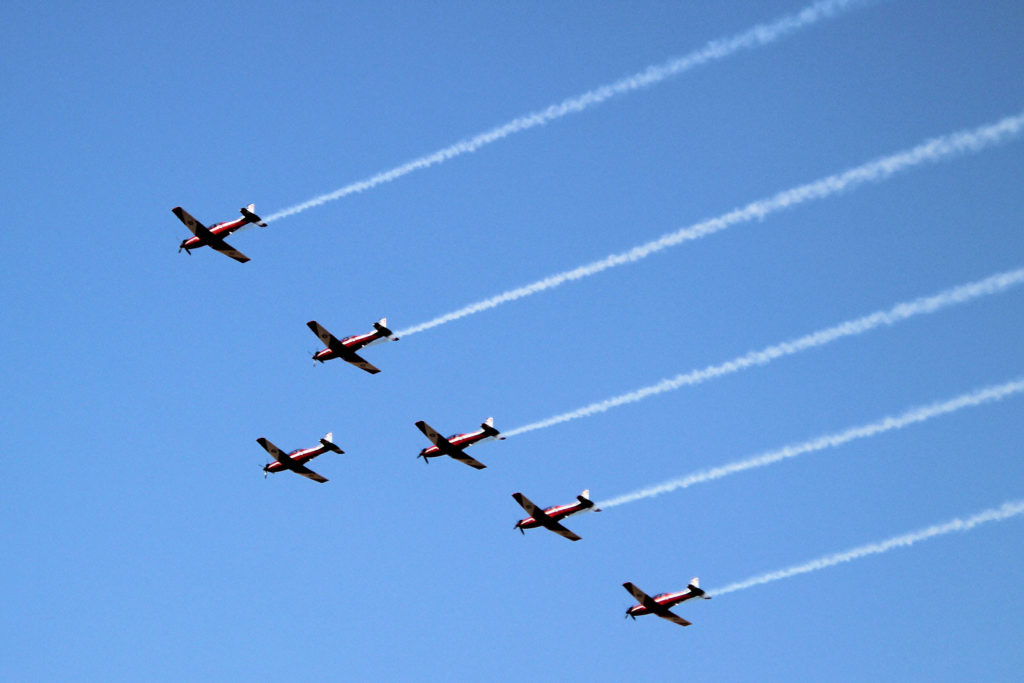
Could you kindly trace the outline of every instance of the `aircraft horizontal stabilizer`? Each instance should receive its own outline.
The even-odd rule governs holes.
[[[499,430],[493,427],[494,421],[494,417],[489,417],[480,425],[481,428],[488,437],[498,438],[500,440],[504,440],[505,437],[501,436]]]
[[[254,213],[255,205],[251,204],[246,207],[241,208],[240,212],[245,219],[250,223],[253,223],[261,227],[267,227],[267,223],[262,220],[259,216]]]
[[[390,329],[386,327],[387,323],[387,318],[385,317],[374,323],[373,324],[374,329],[388,339],[392,341],[398,341],[399,339]]]
[[[693,593],[695,597],[700,597],[704,599],[711,599],[711,596],[707,596],[704,590],[699,587],[699,577],[694,577],[688,585],[688,589]]]
[[[325,437],[320,439],[321,445],[329,451],[341,454],[345,452],[332,442],[332,434],[328,433]]]

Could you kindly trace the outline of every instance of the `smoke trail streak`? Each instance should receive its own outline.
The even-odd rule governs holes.
[[[662,250],[701,238],[739,224],[762,219],[773,213],[816,199],[822,199],[845,190],[850,190],[868,182],[880,182],[897,173],[925,163],[935,163],[959,154],[980,151],[1018,136],[1024,128],[1024,112],[994,123],[932,139],[911,149],[878,159],[837,174],[781,192],[769,198],[759,200],[720,216],[689,226],[628,250],[582,266],[556,274],[469,305],[426,322],[398,332],[398,336],[407,336],[559,286],[567,282],[589,277],[607,269],[636,262]]]
[[[652,497],[697,484],[715,480],[744,471],[765,466],[798,456],[840,446],[854,440],[870,437],[958,411],[962,409],[1000,400],[1024,391],[1024,377],[999,385],[987,387],[944,401],[912,409],[898,415],[885,417],[875,422],[850,428],[840,432],[822,436],[721,466],[701,471],[600,502],[596,505],[603,509]]]
[[[985,523],[1003,521],[1024,513],[1024,500],[1003,503],[1000,508],[991,508],[965,519],[956,519],[921,530],[823,557],[812,561],[731,584],[720,589],[708,591],[711,595],[718,596],[802,574],[815,571],[871,555],[884,553],[896,548],[907,547],[917,542],[958,531],[965,532]]]
[[[503,433],[508,437],[603,412],[615,407],[636,402],[654,395],[696,384],[752,367],[767,364],[777,359],[827,344],[841,338],[859,335],[883,325],[893,325],[915,316],[933,313],[950,306],[969,302],[980,297],[999,293],[1024,282],[1024,267],[946,290],[936,295],[897,304],[888,310],[878,311],[798,338],[751,352],[724,363],[695,370],[666,379],[661,382]]]
[[[792,33],[865,3],[868,0],[818,0],[797,13],[780,18],[772,23],[757,25],[733,37],[712,41],[694,52],[659,65],[653,65],[640,72],[516,119],[485,132],[366,179],[285,209],[265,218],[265,222],[272,222],[349,195],[358,193],[392,181],[414,171],[427,168],[468,153],[519,132],[543,125],[570,114],[580,112],[614,97],[648,87],[707,63],[720,60],[738,51],[767,45]]]

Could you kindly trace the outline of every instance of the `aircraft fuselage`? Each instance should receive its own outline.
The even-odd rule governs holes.
[[[554,521],[558,521],[578,512],[591,508],[593,505],[585,505],[580,502],[570,504],[555,506],[545,509],[544,513]],[[543,526],[531,516],[518,521],[514,528],[531,529]]]
[[[670,608],[687,600],[704,595],[702,590],[699,594],[689,589],[683,591],[672,593],[666,593],[654,596],[652,599],[661,606],[666,608]],[[646,606],[639,604],[629,608],[626,613],[630,616],[637,616],[649,614],[651,613]]]
[[[449,443],[457,449],[461,449],[483,441],[497,438],[496,433],[482,429],[471,433],[454,435],[448,438]],[[419,455],[425,458],[447,455],[437,445],[432,445],[421,450]]]
[[[248,223],[247,218],[243,217],[236,220],[217,224],[208,228],[214,235],[222,238],[228,236],[234,231]],[[189,250],[207,245],[205,242],[196,235],[182,241],[180,248]]]
[[[313,448],[296,450],[287,455],[295,464],[303,464],[323,453],[327,452],[327,448],[321,445]],[[264,466],[264,472],[272,473],[283,471],[291,469],[276,460]]]
[[[379,330],[375,329],[373,331],[365,334],[350,336],[340,340],[343,345],[352,352],[354,352],[378,342],[386,340],[387,335]],[[328,347],[316,352],[313,356],[313,360],[321,362],[340,357],[333,350]]]

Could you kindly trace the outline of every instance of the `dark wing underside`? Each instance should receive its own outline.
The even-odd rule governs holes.
[[[660,612],[654,612],[657,616],[682,626],[688,626],[692,623],[666,609],[662,611]]]
[[[336,353],[345,348],[335,337],[315,320],[310,320],[307,325],[324,345]]]
[[[292,462],[290,457],[282,451],[271,442],[264,437],[261,437],[256,440],[274,459],[282,464],[287,466]]]
[[[209,235],[212,235],[208,229],[181,207],[176,207],[171,210],[191,232],[197,237],[204,239]]]
[[[241,263],[246,263],[251,259],[232,247],[221,238],[214,236],[210,239],[205,239],[206,243],[213,249]]]
[[[462,450],[454,449],[451,451],[445,451],[449,456],[456,460],[479,470],[487,468],[485,467],[487,466],[467,455]]]
[[[576,541],[581,540],[581,537],[566,528],[557,522],[552,521],[550,525],[544,525],[550,530],[559,535],[572,541]]]
[[[302,465],[296,465],[290,469],[298,474],[312,480],[320,483],[324,483],[328,481],[328,479]]]
[[[434,429],[424,421],[417,421],[415,424],[417,427],[431,442],[433,444],[446,453],[452,448],[451,444]]]
[[[521,493],[515,493],[511,495],[522,508],[539,523],[546,521],[550,521],[550,519],[542,509],[531,501]]]
[[[353,365],[371,374],[376,374],[380,372],[378,368],[367,361],[354,352],[347,350],[338,354],[340,358]]]

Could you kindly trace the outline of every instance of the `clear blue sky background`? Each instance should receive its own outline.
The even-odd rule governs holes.
[[[384,372],[373,377],[337,361],[314,369],[308,354],[319,346],[303,323],[314,317],[339,336],[363,332],[382,314],[398,329],[943,133],[991,122],[1024,108],[1024,8],[1016,2],[881,2],[397,181],[231,238],[253,260],[244,266],[204,249],[188,257],[175,251],[187,232],[169,211],[179,203],[207,224],[232,218],[244,203],[272,213],[803,6],[796,0],[674,3],[175,3],[156,5],[8,2],[0,6],[2,272],[4,473],[0,676],[6,679],[299,679],[710,680],[1019,679],[1024,669],[1023,518],[680,608],[695,625],[685,630],[653,618],[624,623],[626,579],[653,593],[681,589],[694,574],[709,588],[1024,497],[1024,398],[1015,398],[802,459],[571,520],[578,544],[541,531],[518,535],[515,490],[546,506],[569,501],[586,486],[598,499],[1024,375],[1024,291],[1020,289],[596,416],[473,449],[487,470],[414,459],[426,442],[412,424],[423,418],[445,433],[472,429],[490,414],[506,430],[916,297],[1024,265],[1024,140],[769,217],[612,271],[365,352]],[[264,480],[259,435],[289,449],[308,446],[329,429],[346,453],[314,461],[328,485],[283,473]]]

